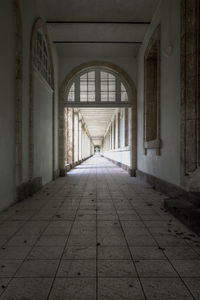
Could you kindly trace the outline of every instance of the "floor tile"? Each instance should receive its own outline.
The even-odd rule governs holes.
[[[57,275],[57,277],[95,277],[96,275],[96,261],[94,260],[62,260],[59,267]]]
[[[28,261],[24,261],[24,262],[18,271],[15,276],[18,277],[54,277],[58,266],[59,262],[58,260],[26,260]]]
[[[130,300],[135,299],[158,300],[188,300],[193,299],[200,300],[200,239],[191,231],[167,212],[163,211],[163,202],[164,196],[154,190],[148,184],[141,181],[136,177],[131,177],[123,170],[102,157],[89,159],[69,172],[67,176],[47,184],[37,193],[33,196],[16,204],[0,214],[0,293],[2,292],[0,299],[28,300],[59,300],[95,300],[98,293],[98,300]],[[143,288],[146,295],[144,299]]]
[[[10,278],[0,278],[0,295],[5,291],[8,285],[10,280],[12,279]]]
[[[63,259],[70,259],[74,260],[78,259],[82,260],[83,259],[96,259],[96,247],[83,246],[81,247],[66,247],[63,255]]]
[[[173,260],[171,261],[174,267],[177,271],[181,277],[200,277],[200,260]]]
[[[20,260],[0,260],[0,276],[1,278],[6,277],[10,277],[14,276],[14,275],[22,263],[24,261]]]
[[[132,261],[130,260],[99,260],[98,263],[98,276],[101,277],[134,277],[138,276],[136,274],[135,268]]]
[[[23,260],[27,256],[31,249],[31,247],[25,246],[18,247],[12,246],[14,247],[4,247],[0,248],[0,257],[1,259],[10,260],[16,259],[19,260]]]
[[[140,261],[136,261],[136,268],[138,272],[140,277],[177,277],[178,275],[168,261],[164,260],[138,260]]]
[[[52,283],[53,282],[53,278],[14,278],[11,282],[8,287],[3,294],[1,298],[1,300],[12,300],[10,299],[17,300],[26,300],[24,299],[31,300],[46,300]]]
[[[131,259],[131,257],[128,248],[126,246],[122,247],[118,246],[114,247],[107,246],[107,247],[100,246],[99,248],[98,246],[98,259],[102,259],[105,260],[110,259],[108,260],[116,259],[120,260],[127,259]]]
[[[199,300],[200,298],[200,277],[198,278],[183,278],[183,280],[185,283],[187,287],[188,287],[192,294],[195,298],[195,299]]]
[[[190,247],[165,247],[164,250],[165,255],[171,260],[182,260],[187,259],[185,260],[192,259],[200,259],[200,256]]]
[[[98,299],[101,300],[128,300],[132,299],[143,300],[145,299],[144,296],[141,286],[138,279],[134,278],[99,278],[98,285],[99,288],[98,293]]]
[[[65,235],[44,235],[42,236],[41,236],[36,245],[39,246],[63,246],[65,245],[67,240],[67,236]]]
[[[138,260],[158,260],[156,259],[161,260],[166,259],[166,258],[162,250],[157,247],[153,247],[149,246],[151,247],[130,247],[130,248],[132,255],[133,259]]]
[[[34,246],[27,258],[27,260],[32,260],[30,259],[39,260],[48,260],[46,259],[53,260],[57,260],[61,258],[63,251],[64,247],[60,246],[61,247],[55,246]]]
[[[92,278],[56,278],[51,292],[50,295],[49,300],[79,300],[95,300],[96,298],[96,279]]]
[[[147,300],[192,300],[193,298],[190,293],[181,280],[182,279],[176,278],[142,278],[141,280]]]

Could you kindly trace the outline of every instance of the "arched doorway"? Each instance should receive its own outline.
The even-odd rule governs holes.
[[[130,108],[132,116],[131,121],[131,136],[130,140],[131,148],[131,154],[130,165],[131,175],[134,175],[137,167],[137,110],[136,89],[134,83],[126,72],[116,65],[106,62],[91,62],[79,66],[72,70],[65,78],[60,88],[59,111],[59,166],[61,175],[65,175],[65,149],[66,145],[65,124],[65,116],[64,109],[65,107],[74,108],[115,108]],[[108,82],[114,78],[115,84],[115,88],[114,92],[109,90],[105,91],[102,90],[102,84],[103,76],[108,79],[104,79]]]

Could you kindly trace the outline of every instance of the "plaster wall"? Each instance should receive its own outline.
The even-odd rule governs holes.
[[[103,61],[112,63],[120,67],[125,71],[126,71],[131,78],[134,82],[136,85],[137,72],[137,68],[136,59],[133,57],[92,57],[92,59],[88,57],[68,57],[60,56],[59,59],[59,78],[60,86],[66,76],[67,75],[76,67],[84,63],[86,63],[92,61]]]
[[[138,169],[144,172],[162,179],[173,184],[180,185],[180,0],[173,1],[163,0],[158,7],[140,50],[137,58],[138,64],[137,93],[138,107]],[[147,155],[144,155],[143,144],[143,136],[144,130],[143,126],[144,106],[144,54],[149,40],[158,24],[161,24],[161,80],[160,109],[161,121],[160,125],[161,129],[161,155],[156,155],[156,149],[147,149]],[[165,51],[166,48],[171,42],[173,46],[173,51],[171,56],[166,56]]]
[[[42,177],[42,185],[52,180],[52,157],[53,153],[52,144],[52,110],[53,92],[51,88],[41,76],[36,69],[34,75],[34,177]]]
[[[11,0],[0,0],[0,18],[1,22],[0,33],[1,44],[0,51],[0,87],[1,85],[0,92],[0,153],[1,151],[0,160],[1,169],[0,176],[0,210],[1,210],[9,206],[15,199],[15,100],[15,30],[15,20],[14,11]]]
[[[22,182],[25,182],[29,180],[29,98],[30,94],[29,90],[30,84],[30,46],[32,30],[33,25],[37,17],[38,17],[36,9],[35,1],[20,0],[20,6],[22,19],[23,53],[23,90],[22,95],[23,93],[22,102]]]
[[[109,158],[113,160],[121,163],[128,166],[129,168],[131,165],[130,161],[131,155],[131,154],[130,150],[112,150],[110,151],[106,151],[103,153],[104,157],[105,157]]]
[[[54,170],[57,170],[59,166],[57,165],[59,164],[58,159],[58,117],[59,101],[59,97],[58,92],[59,88],[58,84],[58,62],[59,64],[57,52],[55,45],[52,48],[53,59],[54,67]]]

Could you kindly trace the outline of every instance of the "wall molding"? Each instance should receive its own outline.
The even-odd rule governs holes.
[[[40,177],[36,177],[28,181],[21,184],[22,185],[17,186],[17,201],[21,201],[31,196],[42,188],[42,178]]]
[[[167,195],[171,198],[174,199],[179,198],[188,199],[186,200],[197,206],[200,206],[200,193],[196,193],[188,192],[180,186],[170,183],[164,180],[152,175],[139,170],[137,170],[136,173],[136,177],[148,183],[154,188],[158,191]]]
[[[106,159],[119,167],[128,172],[131,177],[135,177],[136,173],[136,169],[132,169],[128,166],[122,163],[107,157],[103,155],[101,156],[105,158],[106,158]]]
[[[160,155],[161,142],[160,135],[160,63],[160,23],[154,31],[148,43],[144,56],[144,125],[143,123],[144,131],[143,146],[144,150],[144,154],[147,155],[148,149],[156,149],[156,154]]]

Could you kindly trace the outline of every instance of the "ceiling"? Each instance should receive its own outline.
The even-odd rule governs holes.
[[[88,131],[93,141],[94,145],[100,145],[103,138],[106,130],[113,115],[116,110],[116,108],[80,108],[80,112],[87,126]]]
[[[58,0],[36,0],[39,15],[46,20],[48,28],[51,33],[52,39],[56,46],[59,55],[69,57],[132,57],[136,56],[152,19],[153,15],[160,0]],[[81,108],[80,111],[95,145],[99,145],[104,135],[110,121],[115,111],[115,108]]]
[[[136,56],[152,18],[158,4],[159,0],[71,0],[36,0],[40,15],[46,20],[57,48],[60,55],[65,56],[71,56],[75,57],[80,56],[98,57],[121,56],[125,57],[130,56]]]

